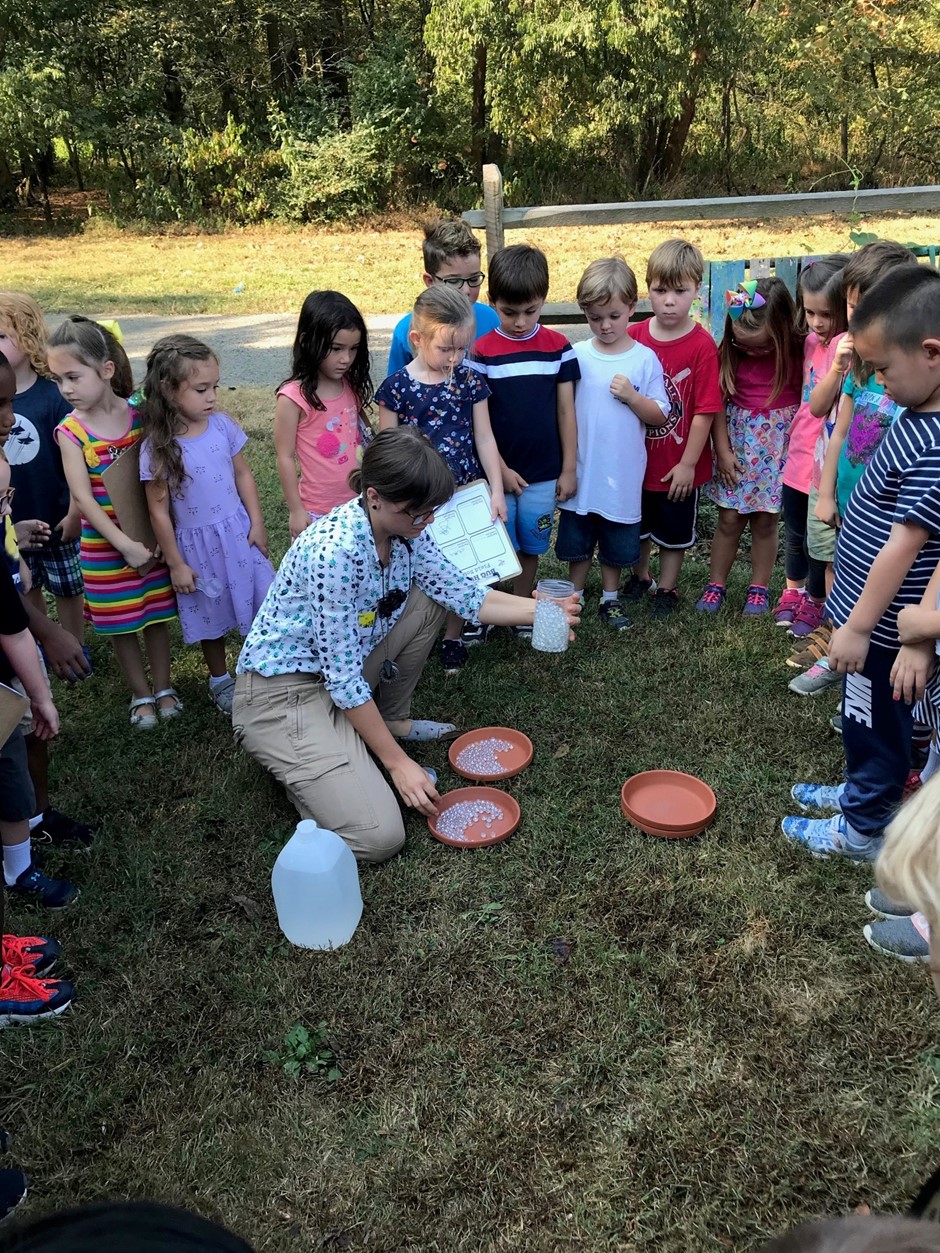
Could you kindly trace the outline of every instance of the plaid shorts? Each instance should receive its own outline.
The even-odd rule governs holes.
[[[80,541],[76,539],[71,541],[51,542],[43,548],[22,551],[22,555],[31,572],[33,587],[39,589],[47,588],[54,597],[71,597],[84,594],[84,586],[80,560]]]

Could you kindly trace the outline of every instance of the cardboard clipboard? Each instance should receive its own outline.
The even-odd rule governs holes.
[[[121,530],[130,538],[145,545],[152,553],[157,551],[158,543],[152,527],[144,484],[140,481],[140,451],[141,441],[138,440],[102,471],[101,477],[116,515],[117,522]],[[138,574],[143,575],[150,571],[156,563],[154,559],[137,569]]]
[[[29,708],[30,703],[28,699],[16,690],[0,682],[0,745],[4,744],[20,722]]]

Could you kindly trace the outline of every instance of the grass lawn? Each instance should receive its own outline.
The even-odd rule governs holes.
[[[689,610],[658,626],[640,608],[634,631],[613,639],[598,626],[592,604],[577,642],[564,656],[544,656],[509,638],[479,648],[459,681],[446,681],[431,662],[415,710],[470,726],[501,722],[523,729],[537,744],[533,767],[506,785],[524,809],[521,829],[502,846],[463,854],[433,842],[422,819],[410,818],[404,854],[361,875],[365,914],[353,942],[332,956],[294,950],[279,936],[270,895],[269,869],[295,818],[283,796],[233,744],[226,722],[207,705],[200,650],[177,647],[175,677],[187,705],[186,718],[146,736],[128,731],[125,695],[106,644],[95,642],[96,678],[71,692],[55,684],[64,730],[52,753],[55,804],[103,825],[92,855],[49,858],[82,884],[82,900],[53,919],[11,908],[11,930],[46,927],[63,941],[81,999],[55,1024],[4,1033],[5,1125],[18,1135],[18,1160],[33,1178],[32,1213],[102,1196],[145,1196],[178,1202],[225,1221],[263,1250],[629,1251],[667,1253],[749,1249],[770,1232],[815,1213],[903,1207],[936,1163],[940,1074],[936,1005],[923,970],[877,957],[862,940],[868,870],[816,861],[787,845],[778,828],[793,780],[839,778],[840,743],[826,725],[834,702],[790,696],[782,635],[770,623],[696,619]],[[661,765],[704,776],[720,797],[716,824],[700,841],[671,843],[642,836],[621,818],[618,789],[629,774]],[[287,539],[263,397],[239,391],[232,410],[256,437],[250,448],[278,555]],[[298,1023],[314,1035],[325,1021],[322,1072],[290,1078],[284,1037]],[[701,559],[684,574],[687,607],[705,580]],[[439,745],[423,755],[455,787]],[[748,571],[740,568],[729,601],[741,604]]]
[[[292,312],[311,289],[333,288],[345,292],[365,313],[393,313],[410,307],[421,284],[420,228],[335,230],[273,226],[232,230],[216,234],[141,234],[113,229],[96,218],[81,235],[20,235],[0,237],[0,271],[3,287],[28,290],[48,312],[189,314],[214,313]],[[770,222],[676,223],[507,231],[507,243],[528,242],[545,249],[552,269],[552,300],[572,300],[581,273],[590,259],[622,251],[643,282],[647,257],[657,243],[681,233],[698,245],[707,259],[730,259],[852,249],[848,233],[855,228],[907,243],[940,243],[940,221],[935,217],[893,215],[865,218],[860,225],[835,216],[775,220]]]

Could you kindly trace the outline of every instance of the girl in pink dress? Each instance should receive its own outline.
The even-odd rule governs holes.
[[[347,481],[350,472],[358,465],[371,433],[362,415],[372,396],[367,331],[361,313],[343,294],[333,291],[314,291],[307,296],[300,313],[293,349],[291,377],[277,391],[274,427],[274,438],[279,476],[288,510],[290,534],[292,541],[315,520],[353,497]]]
[[[210,347],[187,335],[170,335],[159,340],[149,354],[141,407],[144,434],[140,456],[140,477],[144,481],[153,529],[168,566],[177,601],[184,643],[200,642],[209,671],[210,698],[219,709],[230,715],[234,693],[234,678],[228,672],[224,637],[231,629],[246,635],[275,575],[267,556],[268,543],[255,480],[242,452],[248,437],[229,416],[215,409],[220,365]]]

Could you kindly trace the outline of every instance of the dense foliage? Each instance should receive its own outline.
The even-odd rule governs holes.
[[[117,216],[150,220],[313,220],[354,216],[429,201],[455,209],[477,201],[481,160],[501,163],[511,203],[600,200],[669,191],[689,195],[932,181],[940,96],[940,0],[682,0],[327,0],[295,6],[283,0],[219,0],[208,9],[192,0],[141,0],[130,8],[97,0],[0,0],[0,203],[9,209],[29,198],[42,202],[53,184],[104,188]]]

